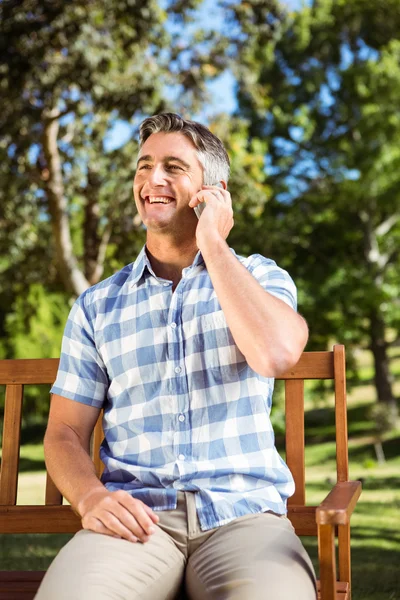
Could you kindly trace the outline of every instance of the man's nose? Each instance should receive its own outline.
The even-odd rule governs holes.
[[[151,170],[149,174],[149,178],[148,180],[151,185],[157,186],[164,185],[166,181],[166,173],[162,165],[155,165]]]

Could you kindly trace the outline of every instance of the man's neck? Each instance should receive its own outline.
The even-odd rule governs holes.
[[[165,279],[172,280],[174,289],[182,277],[182,270],[192,264],[198,250],[195,240],[192,240],[179,243],[167,239],[166,236],[162,239],[148,236],[146,243],[146,252],[154,272],[157,276]]]

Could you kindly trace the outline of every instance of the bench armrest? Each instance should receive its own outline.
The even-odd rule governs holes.
[[[316,513],[316,522],[320,525],[345,525],[349,523],[351,515],[356,505],[361,492],[362,486],[360,481],[337,482],[327,496],[317,508]]]

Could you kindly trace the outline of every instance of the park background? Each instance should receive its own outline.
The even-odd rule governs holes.
[[[400,600],[400,432],[398,414],[400,386],[400,0],[315,0],[311,2],[256,0],[237,2],[230,0],[88,0],[82,1],[6,0],[0,6],[0,358],[58,357],[64,324],[73,301],[83,290],[136,259],[146,234],[136,212],[131,189],[136,155],[138,125],[144,117],[167,110],[204,123],[225,142],[232,162],[232,175],[228,185],[233,200],[235,224],[227,242],[240,254],[262,253],[289,271],[298,286],[299,308],[311,328],[307,350],[330,349],[334,343],[345,343],[348,357],[349,421],[351,478],[363,480],[363,492],[352,521],[353,600]],[[330,386],[309,386],[306,418],[308,499],[312,504],[322,499],[334,479],[334,424]],[[49,400],[48,389],[29,389],[25,401],[18,503],[36,502],[44,470],[42,442]],[[62,536],[0,536],[0,569],[44,569],[66,538]],[[272,416],[279,442],[284,426],[282,396],[277,388]],[[315,543],[304,541],[315,560]]]

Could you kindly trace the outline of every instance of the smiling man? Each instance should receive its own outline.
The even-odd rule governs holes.
[[[146,244],[135,261],[108,279],[87,290],[74,304],[65,329],[59,371],[52,392],[51,410],[45,440],[46,463],[52,479],[82,519],[83,529],[65,546],[51,566],[37,594],[37,599],[118,599],[173,600],[184,586],[188,599],[245,600],[316,600],[315,579],[311,562],[286,516],[286,500],[294,491],[292,476],[275,448],[270,416],[274,377],[296,363],[307,341],[307,325],[296,312],[296,289],[290,277],[271,260],[258,255],[239,257],[225,241],[233,225],[232,200],[228,191],[229,159],[221,141],[202,125],[169,113],[147,118],[140,127],[140,147],[133,189],[138,212],[147,229]],[[105,437],[100,453],[105,466],[101,482],[97,478],[89,455],[90,435],[102,408]],[[203,208],[199,219],[194,209]]]

